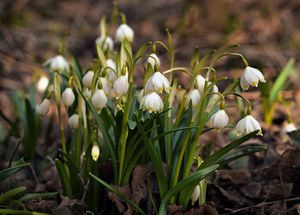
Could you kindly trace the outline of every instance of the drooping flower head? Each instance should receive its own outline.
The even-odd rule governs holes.
[[[97,89],[92,97],[92,103],[98,111],[99,110],[100,110],[105,107],[107,102],[107,98],[103,90],[102,89],[98,89],[98,91]]]
[[[219,110],[211,116],[211,119],[210,119],[212,123],[212,126],[217,129],[221,129],[225,127],[228,123],[229,122],[229,118],[225,111],[226,110],[219,109],[221,110]]]
[[[65,71],[63,70],[68,71],[69,69],[69,64],[65,59],[63,56],[59,55],[57,55],[57,56],[50,59],[46,61],[45,65],[49,65],[50,70],[53,71],[59,72],[61,71]]]
[[[78,128],[79,121],[79,117],[78,114],[74,114],[69,118],[68,123],[70,127],[70,128],[74,130]]]
[[[112,38],[108,36],[104,36],[102,35],[96,39],[96,42],[98,46],[102,47],[104,51],[111,51],[113,50],[113,46],[114,44]]]
[[[74,102],[75,100],[75,96],[71,88],[66,88],[62,94],[62,100],[64,104],[66,107],[70,107]]]
[[[200,105],[201,97],[201,96],[198,89],[191,89],[187,95],[186,102],[186,107],[188,107],[191,100],[191,102],[194,109],[197,105]]]
[[[249,88],[249,84],[251,86],[257,87],[259,82],[266,82],[266,81],[263,75],[258,69],[248,66],[247,66],[242,75],[240,81],[241,88],[244,90],[246,90]]]
[[[84,76],[82,80],[83,86],[90,88],[91,88],[92,82],[94,76],[94,72],[92,71],[88,71]]]
[[[155,92],[160,93],[162,93],[164,89],[166,93],[170,93],[170,85],[168,80],[164,75],[157,71],[149,78],[145,86],[145,92],[147,93],[155,91]]]
[[[41,104],[37,106],[37,112],[42,116],[46,115],[48,113],[50,105],[50,100],[46,98],[45,98]]]
[[[236,128],[238,132],[239,135],[245,135],[252,132],[256,130],[260,130],[259,135],[262,135],[261,127],[259,123],[253,116],[249,114],[243,118],[237,123]]]
[[[159,69],[160,65],[160,60],[156,54],[154,53],[153,53],[147,58],[147,62],[150,66],[151,64],[151,66],[154,71],[156,64]]]
[[[147,94],[143,97],[142,98],[140,102],[140,108],[144,110],[148,110],[151,114],[151,112],[157,113],[155,112],[161,112],[163,109],[163,103],[160,97],[156,92],[152,92],[152,93]]]
[[[131,27],[130,27],[126,24],[124,23],[122,24],[117,28],[116,33],[116,40],[119,42],[123,42],[121,41],[128,40],[130,42],[132,42],[134,38],[134,32]]]
[[[115,93],[117,98],[118,98],[126,94],[128,90],[129,86],[128,79],[128,73],[124,74],[126,75],[122,75],[114,82],[113,89]]]

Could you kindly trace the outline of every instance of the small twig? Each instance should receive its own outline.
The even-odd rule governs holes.
[[[9,163],[9,167],[11,167],[12,162],[15,155],[19,147],[22,142],[23,138],[23,136],[19,138],[18,143],[13,152],[10,158]]]
[[[38,178],[34,169],[32,165],[30,163],[30,166],[29,166],[33,176],[37,186],[38,182],[39,184]]]
[[[268,202],[263,202],[256,205],[254,205],[242,208],[235,210],[233,210],[228,208],[224,209],[227,210],[231,212],[232,213],[236,213],[246,210],[253,208],[258,208],[274,204],[274,203],[283,202],[281,201],[287,202],[296,201],[300,201],[300,197],[294,197],[296,198],[292,198],[281,200],[276,200]]]
[[[82,198],[80,201],[80,204],[84,204],[84,200],[86,196],[87,191],[90,181],[91,180],[87,179],[87,182],[84,187],[84,190]]]

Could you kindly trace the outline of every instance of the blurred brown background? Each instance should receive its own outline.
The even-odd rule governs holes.
[[[300,0],[205,0],[153,0],[149,1],[139,0],[119,0],[118,4],[120,8],[127,16],[127,21],[135,31],[135,43],[136,47],[147,41],[161,40],[166,41],[165,28],[169,28],[175,37],[177,65],[187,65],[194,49],[197,45],[203,52],[231,44],[240,44],[239,51],[244,54],[252,66],[263,68],[268,79],[274,78],[290,57],[296,58],[298,67],[300,60]],[[62,1],[48,0],[0,0],[0,93],[1,109],[8,100],[7,92],[14,89],[25,88],[30,84],[32,75],[38,70],[42,69],[41,64],[56,54],[62,35],[67,34],[67,58],[76,55],[84,66],[87,66],[90,60],[95,57],[94,42],[99,35],[99,21],[103,15],[110,15],[113,7],[112,1],[104,0],[66,0]],[[228,59],[222,63],[229,65],[238,65],[239,59]],[[167,59],[161,52],[162,59]],[[297,79],[292,80],[295,84]],[[296,84],[290,85],[295,88]]]

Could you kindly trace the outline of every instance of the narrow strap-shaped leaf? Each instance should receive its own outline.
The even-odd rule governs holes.
[[[4,169],[5,170],[0,171],[0,183],[1,183],[7,179],[12,175],[18,171],[22,169],[22,168],[30,165],[29,163],[25,163],[23,164],[22,164],[8,168]]]
[[[6,209],[0,209],[0,214],[6,215],[4,214],[11,215],[47,215],[49,214],[37,212],[32,211],[22,210]]]
[[[65,196],[72,196],[72,190],[70,182],[70,179],[65,169],[65,167],[63,163],[58,159],[55,159],[55,163],[58,174],[61,182],[63,191]]]
[[[259,130],[256,130],[238,139],[227,145],[211,155],[207,157],[203,163],[201,164],[201,168],[204,168],[213,164],[214,164],[218,163],[219,159],[229,152],[233,149],[235,148],[244,142],[258,134]]]
[[[31,193],[27,194],[18,200],[21,201],[28,201],[36,198],[47,197],[53,197],[57,195],[57,192],[45,192],[41,193]]]
[[[288,77],[293,70],[294,68],[295,61],[294,59],[290,59],[283,69],[280,73],[273,86],[271,89],[269,99],[270,103],[273,103],[278,97],[279,92],[285,87],[285,84],[288,78]]]
[[[107,183],[91,173],[89,173],[91,177],[92,177],[98,182],[108,189],[110,191],[114,193],[120,198],[127,203],[134,207],[134,209],[138,211],[140,213],[138,214],[142,214],[145,215],[144,211],[135,203],[128,198],[127,196],[122,193],[117,189]]]
[[[26,187],[22,187],[24,186],[20,187],[14,188],[0,195],[0,204],[1,204],[7,200],[15,196],[20,193],[24,192],[26,189]]]
[[[143,141],[146,147],[149,152],[150,157],[152,162],[152,164],[155,170],[158,184],[160,192],[160,195],[163,196],[166,192],[168,188],[166,178],[163,172],[162,163],[162,161],[160,160],[155,147],[149,138],[147,137],[145,132],[143,128],[136,115],[134,115],[136,120],[139,131],[143,138]]]
[[[197,171],[191,175],[187,177],[179,182],[171,189],[164,195],[160,205],[159,211],[159,215],[166,215],[166,207],[168,202],[170,198],[188,186],[194,185],[193,184],[198,182],[214,171],[220,166],[218,165],[214,165]]]

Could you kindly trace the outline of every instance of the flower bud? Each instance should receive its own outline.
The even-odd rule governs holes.
[[[251,67],[247,66],[244,72],[241,77],[240,82],[241,87],[243,90],[247,90],[249,87],[249,85],[256,87],[258,86],[259,81],[262,82],[266,82],[266,81],[263,75],[258,69]]]
[[[223,110],[219,110],[211,116],[211,118],[212,126],[217,129],[221,129],[225,127],[228,124],[229,118],[225,111]]]
[[[84,76],[82,80],[83,86],[90,88],[91,88],[92,82],[94,76],[94,72],[92,71],[88,71]]]
[[[117,98],[118,98],[126,94],[128,90],[129,86],[128,79],[128,75],[126,74],[121,76],[114,82],[113,89],[115,93]]]
[[[92,148],[91,152],[92,158],[94,161],[97,161],[100,153],[100,149],[99,149],[98,145],[94,145]]]
[[[163,109],[163,103],[160,97],[157,93],[153,92],[152,93],[145,95],[141,100],[140,104],[140,108],[144,110],[148,110],[151,114],[151,112],[157,113],[155,112],[161,112]]]
[[[50,70],[55,71],[61,71],[65,70],[68,71],[69,69],[69,65],[68,63],[63,56],[59,55],[57,56],[52,58],[48,60],[47,60],[45,64],[48,65],[49,65]]]
[[[79,116],[76,114],[74,114],[69,118],[68,123],[71,128],[72,129],[74,130],[78,128],[79,120]]]
[[[96,41],[97,45],[103,49],[105,51],[112,51],[113,49],[113,44],[114,46],[112,38],[108,36],[104,36],[102,35],[96,39]]]
[[[92,97],[92,103],[95,107],[97,110],[101,110],[102,108],[106,106],[107,100],[107,98],[103,90],[101,88],[100,90],[96,90],[96,91]]]
[[[197,184],[194,189],[191,196],[192,205],[194,205],[197,200],[199,199],[200,193],[200,188],[199,184]]]
[[[260,124],[258,122],[253,116],[249,115],[247,115],[237,123],[236,128],[240,136],[241,134],[245,135],[252,132],[256,130],[260,130],[259,135],[262,135],[261,128]]]
[[[42,116],[46,115],[48,113],[50,105],[50,100],[46,98],[46,100],[45,98],[41,104],[37,106],[37,112]]]
[[[39,93],[43,93],[47,88],[49,83],[49,81],[48,77],[44,76],[42,76],[38,81],[36,85],[37,89]]]
[[[66,88],[62,94],[62,100],[64,104],[66,107],[70,107],[74,102],[75,100],[75,96],[71,88]]]
[[[129,41],[130,42],[132,42],[134,38],[134,32],[131,27],[130,27],[126,24],[124,23],[122,24],[117,28],[116,33],[116,40],[119,42],[121,42],[125,40],[125,39]]]
[[[108,72],[108,80],[113,82],[114,81],[117,79],[116,69],[116,65],[114,61],[111,59],[107,59],[106,61],[107,67],[108,67],[112,68],[107,70]]]

